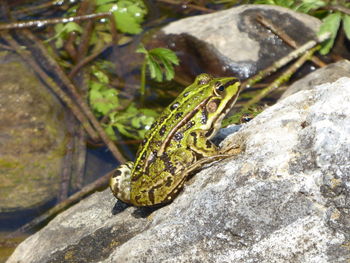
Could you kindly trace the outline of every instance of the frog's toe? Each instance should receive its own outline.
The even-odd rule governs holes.
[[[120,166],[113,171],[111,175],[110,182],[110,187],[115,197],[116,197],[126,203],[130,203],[130,192],[131,170],[133,163],[131,162],[126,162],[126,163]]]

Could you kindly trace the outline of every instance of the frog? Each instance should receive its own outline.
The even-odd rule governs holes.
[[[224,153],[220,148],[210,141],[220,128],[223,119],[233,107],[239,95],[240,83],[236,77],[227,77],[215,78],[206,73],[202,73],[196,77],[194,82],[182,91],[178,97],[166,108],[155,121],[147,132],[136,153],[136,158],[134,162],[128,161],[112,171],[110,181],[110,188],[115,197],[125,203],[138,207],[146,207],[166,204],[172,201],[179,193],[191,173],[205,164],[229,155]]]

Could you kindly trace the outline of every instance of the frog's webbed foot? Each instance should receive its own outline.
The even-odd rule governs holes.
[[[224,148],[226,149],[220,149],[219,151],[219,155],[223,155],[227,156],[225,155],[233,156],[237,155],[242,152],[242,148],[238,146],[233,146],[235,147]]]
[[[230,147],[232,148],[223,149],[219,149],[217,153],[214,155],[204,157],[198,160],[189,166],[188,166],[186,170],[190,173],[199,169],[203,167],[203,165],[204,165],[229,158],[233,157],[237,155],[242,152],[242,149],[239,147]]]
[[[126,162],[114,170],[112,171],[110,181],[110,187],[115,197],[126,203],[130,204],[131,181],[131,171],[133,164],[133,162]]]

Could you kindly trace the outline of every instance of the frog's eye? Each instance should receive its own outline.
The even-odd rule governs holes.
[[[217,96],[221,96],[224,92],[225,91],[225,87],[222,83],[218,82],[215,83],[214,91]]]
[[[222,92],[226,89],[225,88],[223,85],[219,85],[221,86],[217,87],[217,91]]]

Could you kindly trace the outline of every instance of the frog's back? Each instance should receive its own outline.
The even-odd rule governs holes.
[[[175,167],[172,157],[177,150],[186,148],[186,131],[188,131],[195,125],[194,117],[198,112],[200,107],[195,108],[190,105],[194,105],[198,106],[198,102],[202,102],[209,96],[206,92],[208,91],[207,84],[211,78],[206,74],[201,74],[193,84],[188,87],[178,96],[176,100],[167,107],[165,109],[156,121],[152,125],[151,129],[146,133],[145,138],[138,149],[137,156],[131,175],[131,198],[136,205],[146,205],[139,202],[149,202],[149,200],[140,200],[140,194],[143,191],[148,193],[159,185],[165,184],[171,180],[178,180],[173,178],[174,173],[179,171],[180,167]],[[137,192],[132,190],[137,188]],[[150,206],[150,203],[145,204]]]
[[[211,79],[209,75],[205,74],[202,74],[197,77],[195,82],[184,90],[177,98],[176,100],[167,107],[165,109],[159,117],[152,125],[150,130],[146,134],[136,154],[137,158],[132,172],[133,182],[138,181],[136,180],[144,174],[149,163],[153,161],[156,156],[160,157],[176,135],[176,131],[185,126],[186,124],[189,129],[194,123],[189,123],[188,119],[192,117],[195,112],[193,108],[188,105],[196,105],[196,101],[202,101],[209,95],[205,92],[207,89],[207,82]],[[181,136],[179,136],[174,140],[181,141]],[[201,80],[202,84],[199,83]]]

